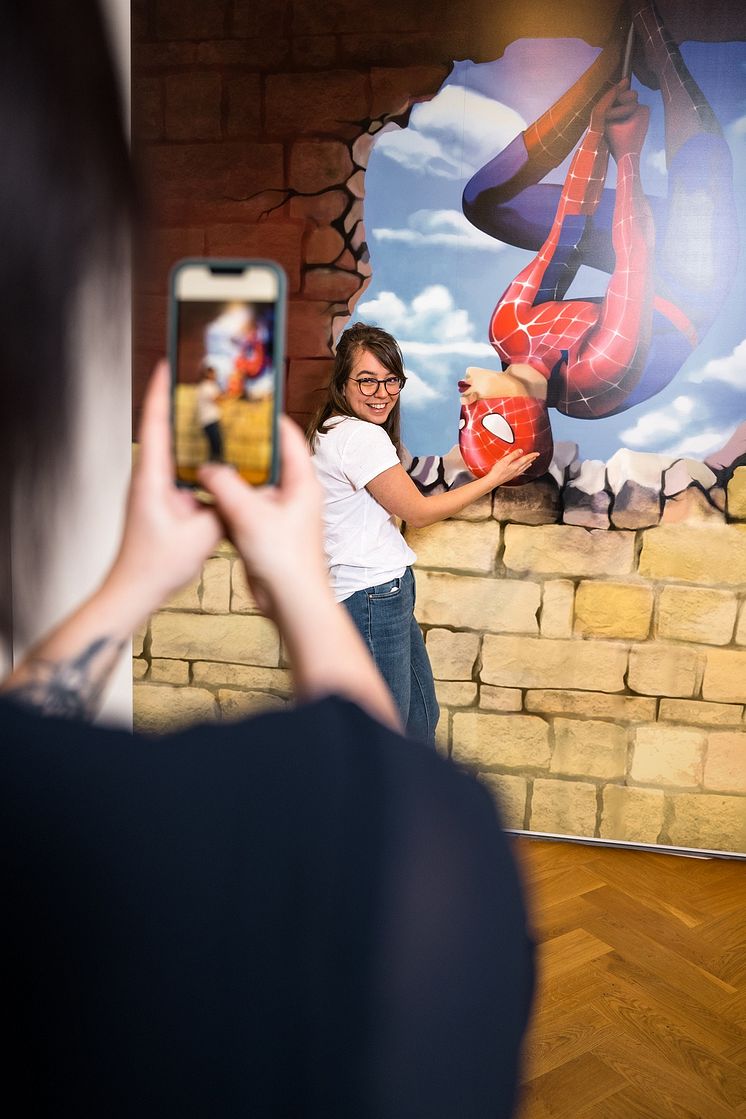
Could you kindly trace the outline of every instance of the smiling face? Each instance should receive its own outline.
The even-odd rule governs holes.
[[[399,397],[390,395],[383,384],[378,384],[375,394],[371,396],[364,396],[357,383],[360,378],[371,377],[380,381],[392,376],[392,372],[368,350],[361,349],[354,358],[349,376],[344,387],[344,396],[349,407],[356,417],[380,425],[384,424],[398,403]]]

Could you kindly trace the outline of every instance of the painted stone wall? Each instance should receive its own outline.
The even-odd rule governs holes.
[[[746,523],[660,526],[636,532],[593,530],[564,524],[533,524],[537,514],[524,505],[526,523],[505,519],[502,493],[479,501],[458,518],[406,534],[419,556],[417,609],[436,677],[441,711],[439,747],[479,773],[499,799],[509,827],[637,842],[746,852]],[[136,726],[155,732],[200,719],[228,719],[288,701],[289,679],[275,628],[256,612],[236,557],[227,547],[207,562],[201,580],[174,599],[137,639],[134,658]]]
[[[502,800],[507,823],[533,830],[746,851],[746,486],[740,445],[726,464],[590,463],[556,462],[560,475],[479,503],[460,518],[410,535],[419,555],[418,610],[436,673],[442,709],[440,747],[479,771]],[[618,1],[504,4],[474,0],[449,5],[412,0],[133,0],[133,138],[150,204],[151,231],[141,249],[135,289],[135,404],[166,339],[166,275],[172,262],[187,255],[269,256],[284,264],[290,283],[287,407],[301,422],[309,415],[328,374],[332,339],[349,315],[371,275],[363,220],[366,164],[375,136],[389,120],[405,124],[411,104],[434,95],[455,59],[492,60],[519,36],[557,35],[604,42]],[[290,683],[275,629],[254,610],[234,554],[223,549],[207,562],[201,579],[154,617],[135,643],[135,719],[140,728],[157,731],[204,718],[225,718],[287,701]],[[701,27],[686,26],[690,38],[746,35],[746,12],[718,2],[701,9]],[[439,463],[412,464],[424,488],[438,482]],[[673,35],[680,38],[674,4],[660,3]]]

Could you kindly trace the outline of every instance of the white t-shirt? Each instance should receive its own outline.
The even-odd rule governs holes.
[[[215,381],[204,379],[199,383],[197,391],[197,412],[199,424],[203,427],[220,420],[220,411],[216,402],[221,390]]]
[[[337,601],[343,601],[357,591],[402,576],[408,565],[414,563],[416,556],[403,537],[394,518],[365,489],[366,485],[384,471],[400,463],[395,449],[384,429],[372,423],[352,417],[341,417],[330,420],[326,433],[316,435],[313,462],[325,495],[324,512],[324,546],[329,565],[333,591]]]

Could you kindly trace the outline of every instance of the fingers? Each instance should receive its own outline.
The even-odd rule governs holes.
[[[144,401],[139,434],[140,440],[140,449],[138,459],[138,472],[147,477],[149,485],[170,482],[172,474],[170,415],[170,376],[168,364],[164,359],[157,364],[149,380]]]
[[[509,479],[525,472],[536,460],[539,456],[539,452],[533,452],[526,454],[522,450],[518,449],[510,452],[501,459],[497,465],[502,467],[506,479]]]
[[[214,499],[218,510],[229,529],[234,529],[241,520],[251,513],[259,499],[257,494],[240,476],[233,468],[225,465],[209,464],[201,467],[199,471],[199,481]]]
[[[279,419],[280,459],[280,488],[284,495],[292,494],[306,486],[316,486],[316,477],[307,443],[300,428],[286,416],[282,415]]]

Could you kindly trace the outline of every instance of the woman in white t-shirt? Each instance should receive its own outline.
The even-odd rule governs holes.
[[[324,515],[325,547],[335,597],[344,604],[363,636],[401,712],[408,734],[432,742],[439,714],[430,663],[414,613],[415,589],[411,566],[417,558],[399,530],[396,518],[420,528],[452,516],[481,496],[524,472],[538,456],[511,451],[482,478],[445,493],[425,497],[417,488],[399,461],[399,395],[406,382],[401,352],[394,338],[382,329],[357,322],[339,338],[328,396],[308,430],[316,471],[325,493]]]

